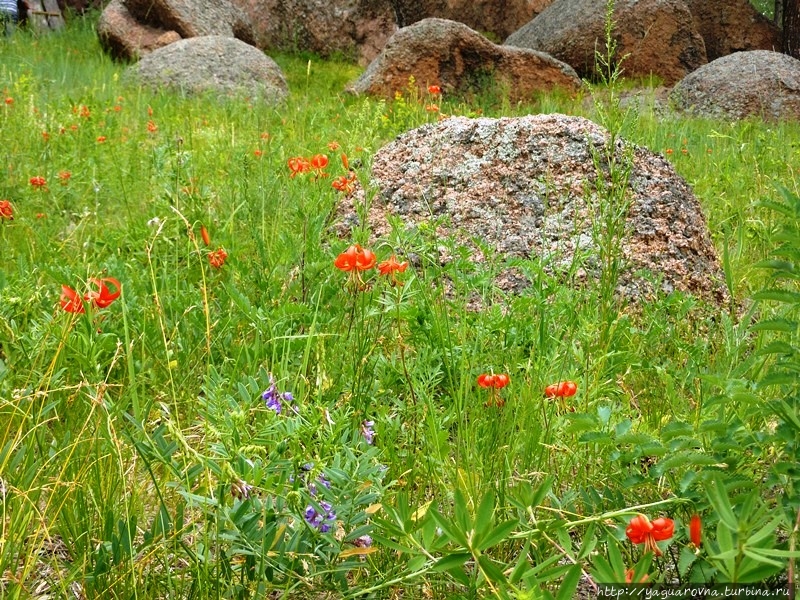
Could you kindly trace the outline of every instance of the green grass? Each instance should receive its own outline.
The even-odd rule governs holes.
[[[65,597],[77,589],[88,598],[130,598],[363,597],[545,597],[561,588],[567,598],[584,571],[597,582],[621,579],[624,569],[653,558],[625,541],[624,525],[638,511],[677,520],[672,546],[649,569],[652,579],[774,582],[786,568],[798,498],[790,416],[772,410],[772,400],[796,395],[796,384],[761,389],[767,343],[797,335],[788,325],[776,334],[749,329],[753,320],[797,314],[753,299],[754,293],[774,284],[759,265],[785,239],[775,233],[792,220],[757,203],[779,197],[779,185],[797,193],[798,123],[719,122],[662,114],[650,101],[621,121],[621,136],[667,155],[700,198],[737,305],[730,312],[678,293],[638,306],[617,305],[601,287],[572,288],[533,260],[515,263],[537,283],[521,296],[507,296],[491,285],[501,259],[476,267],[457,246],[452,264],[441,266],[432,232],[394,235],[419,258],[396,288],[370,273],[364,292],[348,286],[332,260],[352,242],[367,243],[369,231],[358,231],[354,240],[337,240],[328,227],[339,196],[327,179],[289,178],[288,158],[326,153],[331,177],[347,174],[337,156],[344,151],[367,190],[371,156],[397,134],[435,118],[412,93],[390,104],[341,92],[360,70],[349,64],[288,55],[274,56],[288,77],[291,99],[281,107],[158,94],[122,83],[123,66],[102,55],[90,18],[43,37],[21,32],[0,45],[0,111],[1,198],[13,202],[15,219],[0,221],[0,587],[8,598]],[[442,113],[499,116],[558,111],[601,119],[587,91],[576,99],[553,93],[516,106],[491,95],[442,99]],[[84,292],[98,276],[119,278],[123,294],[107,308],[73,316],[58,305],[62,284]],[[502,408],[490,407],[475,378],[486,371],[510,374]],[[265,406],[260,394],[270,386],[270,372],[279,391],[293,393],[298,412],[285,403],[280,416]],[[701,555],[692,554],[684,526],[693,512],[702,513],[707,531]],[[563,404],[543,397],[545,385],[564,379],[577,381],[579,393]],[[306,524],[306,510],[326,515],[324,501],[336,514],[327,533]],[[207,255],[221,246],[229,256],[222,269],[211,268]],[[764,561],[738,553],[732,567],[724,551],[745,545]],[[365,443],[363,421],[375,421],[375,445]],[[369,550],[356,543],[366,533],[376,540]],[[46,189],[30,185],[34,175],[46,178]],[[382,261],[390,255],[384,242],[375,249]],[[774,527],[754,541],[749,536],[766,525]],[[212,245],[202,242],[200,225],[207,227]],[[466,308],[477,297],[485,311]]]

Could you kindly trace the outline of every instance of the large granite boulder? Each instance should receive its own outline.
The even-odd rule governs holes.
[[[369,66],[359,79],[347,87],[350,92],[393,98],[396,91],[406,90],[412,75],[422,94],[431,85],[437,85],[447,92],[463,92],[487,85],[503,86],[512,101],[527,100],[536,92],[561,88],[577,91],[581,82],[569,66],[545,54],[530,50],[498,46],[465,25],[452,21],[430,18],[401,29],[392,36],[381,53]]]
[[[102,13],[97,24],[97,31],[100,43],[104,50],[116,59],[121,60],[133,61],[137,60],[142,56],[181,39],[181,35],[174,31],[170,31],[142,24],[131,15],[121,0],[111,0]]]
[[[780,53],[762,50],[736,53],[719,58],[688,75],[673,88],[670,98],[676,108],[711,118],[740,119],[755,117],[771,120],[800,119],[800,60]]]
[[[397,29],[394,11],[387,0],[231,0],[246,15],[254,30],[256,45],[261,48],[294,51],[310,51],[326,58],[336,54],[354,58],[365,66],[378,55],[388,39]]]
[[[216,0],[210,3],[199,0],[111,0],[101,14],[97,29],[101,47],[116,59],[134,61],[156,49],[182,39],[200,36],[221,36],[234,37],[252,45],[255,40],[253,30],[244,14],[228,0]]]
[[[184,38],[203,36],[219,36],[234,37],[252,45],[255,41],[254,32],[245,15],[228,0],[216,0],[209,2],[202,0],[122,0],[131,15],[142,23],[168,30],[175,30]]]
[[[700,204],[688,185],[662,156],[617,138],[613,149],[608,131],[581,117],[552,114],[499,119],[458,117],[423,126],[403,134],[375,154],[371,181],[380,191],[369,205],[366,224],[377,238],[389,237],[392,221],[399,219],[408,230],[428,222],[440,240],[452,237],[469,249],[475,262],[486,259],[477,240],[506,258],[540,259],[548,271],[565,274],[580,266],[579,275],[586,283],[599,276],[602,262],[599,226],[610,208],[604,195],[598,193],[598,169],[607,176],[610,155],[621,170],[630,165],[620,239],[623,262],[617,292],[631,299],[643,299],[656,292],[682,290],[716,302],[728,299],[723,277]],[[359,221],[354,199],[348,197],[338,208],[337,229],[342,236]],[[510,291],[520,288],[519,278],[501,276],[497,285]],[[414,248],[398,248],[402,252],[414,252]]]
[[[691,13],[682,0],[617,0],[614,9],[614,34],[617,44],[617,59],[625,57],[622,63],[623,75],[628,78],[658,76],[665,84],[671,85],[707,62],[703,39],[697,31]],[[505,44],[538,50],[549,54],[573,67],[581,77],[593,79],[597,78],[595,51],[605,51],[605,0],[556,0],[529,23],[506,39]]]
[[[169,88],[188,94],[212,93],[229,96],[244,96],[271,104],[279,103],[288,96],[288,88],[283,73],[276,63],[259,50],[237,39],[221,36],[204,36],[181,40],[152,52],[130,67],[126,76],[139,81],[143,85],[157,89]]]
[[[405,27],[427,18],[441,18],[460,22],[485,35],[502,40],[527,23],[544,10],[554,0],[388,0],[395,11],[398,27]]]
[[[777,26],[757,11],[748,0],[684,0],[694,18],[698,31],[704,40],[707,57],[709,61],[737,52],[761,49],[766,50],[779,50],[781,46],[781,32]]]

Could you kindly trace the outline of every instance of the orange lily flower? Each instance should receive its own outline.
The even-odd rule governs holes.
[[[403,273],[407,268],[409,263],[406,261],[398,262],[393,254],[389,259],[377,265],[378,270],[381,275],[387,275],[395,273]]]
[[[492,406],[503,407],[505,403],[504,399],[500,397],[499,390],[510,384],[510,377],[506,374],[493,374],[483,373],[477,377],[477,383],[480,387],[490,389],[490,399],[486,402],[486,406]]]
[[[90,302],[96,307],[100,309],[105,308],[120,296],[121,292],[121,286],[119,281],[114,278],[109,277],[100,279],[93,278],[89,280],[89,284],[98,288],[89,292],[85,296],[85,300]],[[110,284],[114,291],[108,288]]]
[[[102,309],[107,307],[121,295],[121,284],[117,279],[110,277],[104,278],[93,278],[88,281],[89,285],[94,288],[82,296],[77,291],[66,285],[62,285],[62,292],[60,298],[60,304],[63,310],[67,312],[79,314],[85,313],[85,303],[89,303],[97,309]]]
[[[310,164],[313,169],[320,171],[325,168],[328,164],[329,160],[327,156],[323,154],[318,154],[311,157]]]
[[[62,285],[62,292],[60,298],[60,305],[65,312],[80,314],[85,313],[85,308],[81,296],[73,289],[66,285]]]
[[[0,200],[0,220],[5,219],[12,220],[14,219],[13,212],[13,208],[9,200]]]
[[[401,286],[404,284],[397,279],[397,274],[404,272],[407,268],[409,263],[406,261],[398,262],[394,254],[389,259],[377,265],[377,268],[380,274],[384,276],[390,276],[392,286]]]
[[[562,398],[574,396],[577,391],[577,384],[572,381],[564,381],[556,384],[548,385],[545,389],[545,396],[549,398],[556,397]]]
[[[505,387],[510,383],[510,377],[506,374],[489,374],[485,373],[478,376],[477,382],[480,387],[487,388],[501,389]]]
[[[630,541],[635,544],[645,544],[645,551],[652,551],[657,557],[662,554],[657,545],[657,541],[662,541],[670,539],[673,535],[674,531],[674,520],[667,518],[658,518],[651,522],[645,515],[638,515],[631,520],[626,530],[626,534]]]
[[[301,157],[291,157],[287,162],[289,168],[291,172],[290,177],[293,178],[298,174],[307,172],[311,169],[311,165],[305,158]]]
[[[358,244],[353,244],[346,251],[339,254],[334,262],[335,267],[342,271],[348,272],[355,271],[362,271],[372,269],[375,265],[377,261],[375,254],[370,249],[364,249]]]

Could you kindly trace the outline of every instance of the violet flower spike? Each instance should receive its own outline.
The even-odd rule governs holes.
[[[294,404],[294,398],[292,392],[278,392],[277,384],[272,374],[270,372],[269,377],[270,384],[269,388],[262,393],[262,399],[264,400],[266,408],[273,410],[277,415],[281,414],[282,408],[282,402],[289,404],[294,413],[298,415],[299,411]]]
[[[327,533],[331,528],[336,519],[336,515],[331,504],[325,501],[320,501],[319,506],[323,512],[318,512],[314,506],[309,503],[304,512],[304,518],[310,526],[317,529],[322,533]]]
[[[361,428],[361,432],[367,444],[372,445],[374,439],[375,433],[372,428],[375,424],[374,421],[366,420],[362,422]]]
[[[254,487],[243,480],[238,480],[231,485],[231,493],[233,497],[240,500],[244,500],[249,498],[251,493]]]

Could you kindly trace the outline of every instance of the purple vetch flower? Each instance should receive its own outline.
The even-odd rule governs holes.
[[[331,504],[325,501],[321,501],[318,505],[322,512],[318,512],[314,505],[309,504],[304,511],[304,518],[310,526],[319,530],[320,532],[325,533],[329,531],[336,519],[336,515]]]
[[[253,488],[250,484],[243,480],[236,480],[231,486],[231,493],[234,498],[241,500],[249,498]]]
[[[317,478],[317,482],[327,489],[331,489],[331,483],[322,472]],[[313,482],[308,484],[308,489],[311,496],[315,497],[317,493],[317,489],[316,484]]]
[[[299,413],[298,409],[294,404],[294,398],[292,392],[279,392],[273,375],[270,372],[269,377],[270,384],[269,388],[262,393],[262,397],[266,407],[272,410],[277,414],[281,414],[282,408],[282,402],[286,402],[295,414]]]
[[[366,420],[362,422],[361,428],[361,432],[367,444],[372,444],[374,439],[375,433],[372,428],[375,424],[374,421]]]

